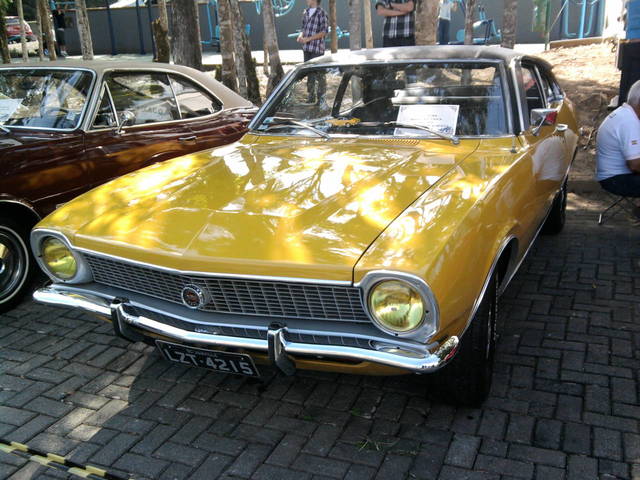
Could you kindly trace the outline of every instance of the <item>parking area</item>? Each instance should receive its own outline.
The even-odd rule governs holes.
[[[587,479],[640,478],[640,407],[638,403],[638,370],[640,358],[640,222],[621,214],[599,227],[596,217],[609,200],[599,193],[570,194],[567,226],[560,236],[540,237],[502,299],[497,359],[492,394],[481,410],[456,408],[426,400],[421,385],[408,377],[379,378],[303,372],[289,378],[263,367],[264,381],[259,381],[171,365],[145,344],[130,344],[114,337],[110,325],[78,312],[44,306],[28,301],[0,318],[0,438],[101,468],[124,477],[159,479],[255,478],[260,479],[362,478],[417,479]],[[0,478],[20,479],[77,478],[15,454],[0,452]]]

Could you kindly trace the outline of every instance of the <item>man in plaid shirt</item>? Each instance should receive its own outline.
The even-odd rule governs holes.
[[[415,45],[414,11],[415,5],[413,0],[395,0],[393,3],[388,0],[381,0],[376,3],[376,10],[377,14],[384,17],[383,32],[383,47],[404,46],[410,46]]]
[[[305,62],[314,58],[324,55],[325,49],[325,37],[328,31],[328,22],[327,15],[323,9],[319,7],[321,0],[307,0],[307,9],[304,10],[302,22],[302,30],[297,38],[297,42],[302,44],[303,53]],[[324,75],[311,73],[307,81],[307,87],[309,95],[309,102],[311,103],[322,98],[326,90],[326,84]],[[318,87],[316,97],[316,82]]]

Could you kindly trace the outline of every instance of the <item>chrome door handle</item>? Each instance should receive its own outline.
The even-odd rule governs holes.
[[[183,143],[192,142],[196,141],[197,137],[196,135],[190,135],[192,136],[179,137],[178,140]]]
[[[556,127],[556,131],[559,132],[564,132],[568,129],[568,125],[566,124],[557,124]]]

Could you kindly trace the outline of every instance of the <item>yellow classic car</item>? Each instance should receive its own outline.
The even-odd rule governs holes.
[[[445,46],[374,49],[322,57],[294,68],[262,107],[244,137],[234,144],[183,156],[116,179],[73,200],[37,224],[30,237],[35,257],[54,283],[35,292],[37,302],[79,308],[110,320],[118,336],[155,345],[167,360],[228,373],[259,376],[258,364],[270,363],[291,376],[298,368],[378,375],[413,374],[444,399],[457,404],[479,404],[489,393],[496,338],[497,301],[540,231],[559,232],[564,225],[567,177],[579,138],[573,108],[544,61],[496,47]]]

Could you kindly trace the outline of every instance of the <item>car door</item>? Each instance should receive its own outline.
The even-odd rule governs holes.
[[[214,94],[195,82],[179,74],[169,74],[172,88],[175,94],[178,107],[182,118],[191,131],[190,139],[185,142],[185,147],[191,151],[203,150],[232,142],[240,138],[246,131],[250,117],[236,110],[228,111],[223,110],[223,104]]]
[[[158,71],[113,71],[105,74],[98,104],[91,126],[85,135],[86,156],[95,164],[93,183],[97,185],[153,163],[166,160],[192,151],[191,138],[193,134],[181,119],[180,114],[167,73]]]
[[[567,126],[558,122],[557,112],[561,107],[553,96],[553,91],[549,89],[549,85],[544,84],[537,66],[533,63],[523,63],[521,70],[521,83],[524,94],[523,109],[524,118],[527,127],[523,135],[526,143],[531,149],[530,154],[532,162],[532,175],[534,194],[531,207],[534,215],[534,224],[539,225],[544,219],[556,194],[565,178],[569,165],[566,142],[564,135]],[[548,115],[546,123],[536,132],[530,122],[533,109],[552,108],[557,111]]]

